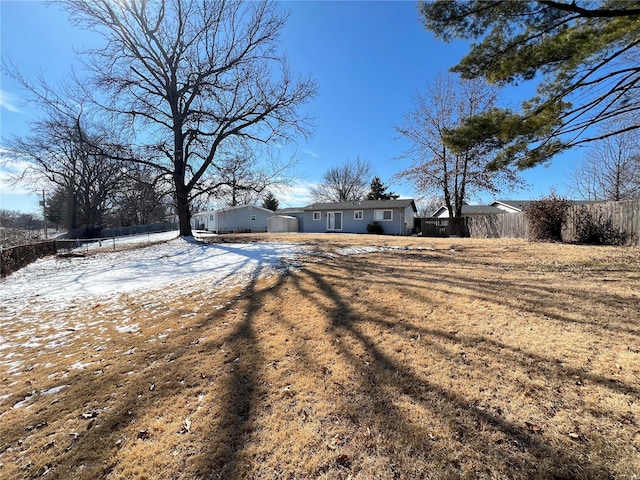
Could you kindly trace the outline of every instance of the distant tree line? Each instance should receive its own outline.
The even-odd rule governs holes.
[[[0,209],[0,246],[4,247],[8,247],[30,242],[36,239],[40,239],[43,226],[42,219],[33,214],[3,209]]]
[[[66,230],[73,236],[88,237],[97,236],[104,227],[140,225],[162,221],[170,211],[170,197],[164,179],[156,175],[150,167],[136,161],[130,148],[122,141],[114,130],[106,127],[104,122],[96,122],[85,110],[82,102],[62,101],[41,101],[42,117],[32,123],[30,133],[10,140],[8,144],[10,150],[29,165],[22,175],[25,180],[35,185],[47,185],[44,212],[46,220],[60,229]],[[79,95],[67,91],[67,98],[79,99]],[[42,96],[49,92],[44,88],[35,91]],[[123,161],[117,157],[125,156],[131,160]]]

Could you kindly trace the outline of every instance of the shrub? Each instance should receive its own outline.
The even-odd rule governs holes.
[[[614,227],[611,217],[605,218],[603,213],[599,211],[595,212],[588,209],[584,206],[575,209],[573,213],[573,220],[575,227],[575,241],[581,243],[599,245],[621,245],[625,244],[629,237],[627,233]]]
[[[568,210],[572,203],[565,198],[559,197],[553,193],[547,198],[532,202],[525,210],[525,214],[529,223],[529,240],[534,241],[562,241],[562,228],[567,216]]]
[[[367,232],[373,234],[382,234],[383,232],[383,228],[381,224],[380,226],[380,223],[376,221],[373,222],[367,225]]]

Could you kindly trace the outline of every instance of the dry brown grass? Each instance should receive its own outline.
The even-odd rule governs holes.
[[[73,333],[73,342],[55,351],[21,351],[34,356],[18,377],[0,369],[0,477],[10,479],[44,476],[48,478],[305,479],[455,479],[459,478],[514,479],[638,479],[640,470],[640,251],[636,248],[600,248],[506,240],[434,239],[335,235],[267,237],[309,243],[315,250],[299,269],[255,282],[238,291],[203,291],[186,298],[153,291],[121,297],[118,305],[75,305],[75,315],[116,319],[125,309],[140,327],[134,332],[80,330]],[[342,256],[339,249],[355,245],[399,246],[365,254]],[[22,408],[11,407],[33,392],[42,392],[61,385],[69,385],[55,394],[37,394]],[[86,368],[68,367],[82,361]]]

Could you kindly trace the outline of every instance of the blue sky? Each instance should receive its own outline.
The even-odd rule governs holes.
[[[460,42],[448,44],[437,40],[421,25],[415,1],[375,2],[283,1],[281,7],[291,12],[281,40],[292,70],[302,74],[310,74],[318,81],[319,95],[303,107],[315,120],[314,134],[306,143],[303,139],[298,146],[303,159],[296,172],[297,183],[281,201],[281,206],[298,206],[309,203],[308,190],[329,168],[360,157],[373,165],[375,172],[395,192],[405,197],[419,197],[410,185],[392,182],[393,175],[407,166],[409,161],[394,160],[408,146],[393,129],[412,108],[413,99],[438,72],[445,72],[463,56],[466,46]],[[50,82],[62,80],[72,69],[81,70],[75,53],[100,42],[95,36],[71,26],[65,13],[55,6],[35,1],[0,0],[0,52],[3,59],[16,62],[25,76],[32,77],[41,71]],[[551,188],[563,195],[569,180],[571,159],[580,152],[557,157],[549,167],[541,166],[522,173],[530,188],[502,194],[501,198],[538,198],[549,193]],[[0,81],[0,130],[2,139],[26,133],[27,121],[36,114],[32,107],[20,105],[22,93],[11,79],[3,75]],[[6,180],[6,171],[0,170],[0,209],[38,212],[38,196],[29,193],[27,186],[11,184]],[[533,92],[531,85],[505,92],[502,103],[514,106]],[[473,203],[489,202],[494,198],[487,194],[472,199]]]

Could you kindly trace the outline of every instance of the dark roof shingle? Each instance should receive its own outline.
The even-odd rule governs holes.
[[[385,208],[396,208],[413,206],[415,211],[415,204],[413,199],[395,199],[393,200],[371,200],[353,201],[341,202],[319,203],[315,203],[304,207],[304,211],[317,210],[337,210],[360,209]]]

